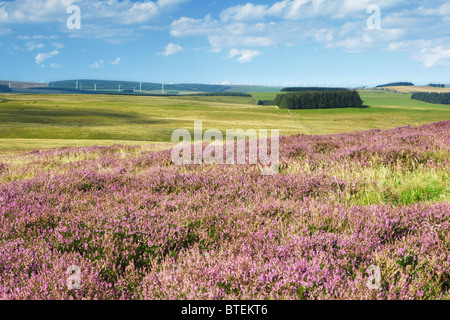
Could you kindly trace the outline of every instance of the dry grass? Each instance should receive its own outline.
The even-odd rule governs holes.
[[[401,93],[406,93],[423,92],[427,92],[432,93],[430,92],[443,93],[450,92],[450,88],[428,87],[430,86],[395,86],[391,87],[385,87],[377,89],[379,90],[386,90]]]

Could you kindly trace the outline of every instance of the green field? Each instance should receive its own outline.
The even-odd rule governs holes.
[[[302,134],[327,134],[357,131],[377,128],[384,129],[407,125],[415,126],[450,119],[450,106],[428,104],[410,99],[409,94],[362,91],[361,96],[368,108],[360,108],[316,110],[281,110],[274,106],[255,106],[257,99],[273,99],[277,93],[254,93],[254,98],[238,97],[152,97],[89,95],[29,95],[7,94],[0,96],[0,150],[30,149],[69,146],[125,144],[140,144],[152,142],[170,142],[172,132],[179,128],[193,129],[194,120],[203,120],[203,129],[216,128],[225,132],[226,129],[280,129],[281,135]]]

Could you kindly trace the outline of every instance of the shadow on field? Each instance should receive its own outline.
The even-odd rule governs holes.
[[[49,124],[61,124],[77,122],[81,124],[96,122],[99,126],[103,124],[117,123],[118,120],[123,123],[134,124],[147,124],[151,125],[168,123],[168,120],[153,119],[144,117],[140,115],[127,113],[93,110],[85,110],[64,108],[60,110],[55,109],[51,110],[37,107],[27,108],[29,107],[22,107],[19,109],[4,109],[0,110],[0,119],[11,122],[22,123]]]

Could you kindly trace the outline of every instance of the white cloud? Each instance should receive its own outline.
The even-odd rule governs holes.
[[[199,35],[207,35],[215,33],[221,28],[221,24],[218,21],[211,18],[211,15],[207,15],[204,19],[195,19],[186,17],[182,17],[172,22],[170,34],[175,37],[181,37]]]
[[[96,22],[100,19],[112,19],[117,24],[134,24],[146,22],[159,15],[165,14],[168,10],[188,1],[189,0],[161,0],[157,1],[143,0],[106,0],[102,1],[80,0],[17,0],[13,1],[5,2],[0,3],[0,23],[32,23],[55,22],[64,23],[68,17],[66,11],[69,6],[74,4],[80,7],[82,15],[82,19],[88,22]]]
[[[0,11],[0,22],[7,23],[24,23],[31,22],[36,23],[52,21],[57,21],[61,22],[68,18],[65,16],[66,8],[77,0],[16,0],[9,2],[3,2]]]
[[[131,8],[127,11],[125,11],[122,17],[122,21],[126,24],[135,23],[141,23],[147,21],[151,18],[157,15],[158,11],[158,7],[154,2],[148,1],[149,2],[134,3]]]
[[[104,68],[104,62],[101,58],[100,60],[95,62],[89,66],[89,68],[96,69]]]
[[[173,44],[174,43],[169,43],[166,47],[164,52],[158,53],[161,55],[163,55],[167,57],[171,55],[179,53],[185,51],[185,49],[179,45]]]
[[[239,5],[225,9],[221,14],[221,20],[225,22],[232,21],[261,21],[274,18],[290,20],[295,20],[314,19],[322,17],[326,17],[334,19],[340,19],[347,18],[351,16],[366,16],[366,9],[375,2],[371,0],[283,0],[274,3],[273,5],[256,5],[252,3],[248,3],[244,5]],[[383,9],[388,9],[397,5],[407,2],[403,0],[379,0],[375,3]]]
[[[228,8],[221,12],[221,21],[227,22],[231,20],[240,21],[249,21],[262,20],[265,16],[269,14],[268,7],[267,5],[255,5],[251,3],[248,3],[244,5],[240,5]]]
[[[25,44],[26,50],[31,51],[45,47],[46,46],[42,43],[28,42]]]
[[[416,61],[422,64],[424,68],[429,68],[439,66],[445,66],[450,65],[450,38],[449,38],[442,40],[443,39],[435,40],[416,40],[408,41],[392,42],[388,47],[388,51],[412,52],[411,58]]]
[[[53,43],[52,45],[57,49],[61,49],[65,47],[65,45],[61,43]]]
[[[110,63],[113,65],[118,65],[120,63],[121,59],[119,56],[117,59],[116,59],[112,62]]]
[[[450,46],[445,47],[441,46],[439,46],[432,48],[424,48],[419,51],[421,52],[414,53],[411,57],[415,60],[422,63],[424,67],[428,68],[436,66],[446,66],[450,64]]]
[[[30,36],[26,35],[24,36],[19,36],[16,38],[23,40],[31,40],[52,39],[56,39],[59,37],[55,35],[46,36],[42,35],[36,35]]]
[[[247,49],[243,49],[241,50],[233,48],[229,52],[229,57],[233,59],[237,57],[236,61],[240,62],[241,63],[247,63],[252,61],[254,57],[255,57],[261,54],[261,52],[256,50]]]
[[[370,30],[367,26],[368,18],[373,14],[367,12],[368,7],[375,3],[371,0],[282,0],[270,5],[261,5],[250,3],[230,7],[223,10],[217,20],[208,15],[202,19],[183,17],[172,22],[170,34],[174,37],[203,36],[209,41],[211,52],[219,52],[225,49],[230,51],[230,56],[238,57],[239,61],[252,61],[252,56],[250,50],[241,55],[237,54],[251,49],[261,54],[256,48],[299,45],[316,43],[325,48],[338,48],[347,52],[380,51],[398,51],[395,44],[404,41],[418,41],[426,39],[435,41],[434,47],[424,46],[402,48],[401,50],[410,52],[411,58],[427,67],[446,64],[448,60],[448,31],[450,27],[450,3],[427,2],[428,6],[424,8],[422,0],[380,0],[375,2],[381,9],[381,29]]]
[[[55,50],[54,51],[47,53],[40,53],[36,55],[35,60],[36,64],[41,65],[42,65],[43,62],[48,59],[59,54],[59,51]]]
[[[49,67],[50,66],[52,68],[60,68],[61,66],[61,65],[54,63],[50,63]]]

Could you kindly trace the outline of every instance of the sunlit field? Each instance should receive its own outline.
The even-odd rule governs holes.
[[[279,129],[281,135],[305,134],[310,135],[319,135],[375,129],[387,129],[407,125],[417,126],[429,123],[450,119],[450,106],[434,105],[410,99],[410,95],[379,92],[362,91],[361,96],[367,108],[332,109],[324,110],[281,110],[274,106],[256,106],[257,99],[273,99],[277,93],[254,93],[254,98],[240,97],[144,97],[92,95],[4,95],[0,97],[0,150],[7,150],[98,145],[127,144],[144,144],[152,142],[170,142],[173,130],[180,128],[193,129],[193,120],[203,120],[204,130],[212,128],[224,131],[228,129]]]

